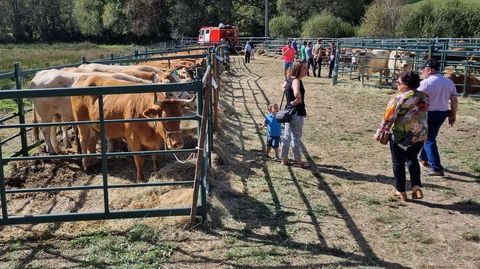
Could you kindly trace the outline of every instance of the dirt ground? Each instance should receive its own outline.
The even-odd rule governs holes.
[[[259,128],[270,102],[281,103],[283,75],[280,61],[257,55],[250,64],[244,64],[241,57],[232,57],[232,72],[221,81],[221,129],[215,138],[215,152],[210,180],[208,221],[205,227],[188,228],[185,217],[61,223],[57,224],[24,225],[0,227],[0,268],[106,268],[346,268],[480,268],[480,262],[480,108],[480,101],[461,97],[457,122],[454,127],[442,126],[438,141],[446,174],[445,178],[422,176],[425,199],[401,203],[390,198],[393,181],[388,147],[375,142],[371,138],[382,117],[383,109],[394,91],[365,87],[346,78],[340,78],[339,85],[333,87],[326,78],[305,78],[307,116],[303,136],[303,155],[312,167],[308,169],[293,168],[263,157],[266,131]],[[135,263],[111,262],[116,260],[106,256],[98,262],[91,257],[97,249],[93,242],[80,246],[71,242],[106,230],[110,236],[125,237],[140,222],[161,234],[162,243],[173,246],[166,259],[159,264],[144,263],[144,256]],[[34,186],[62,184],[72,178],[83,184],[99,184],[101,176],[83,174],[77,162],[50,162],[41,166],[25,164],[12,168],[19,179],[10,182],[9,188],[20,187],[12,183]],[[94,208],[102,193],[72,193],[25,195],[14,197],[15,212],[26,213],[40,210],[47,212],[88,210]],[[163,191],[121,192],[113,194],[115,208],[136,208],[155,205],[170,206],[189,202],[190,194],[186,189],[177,188]],[[183,166],[167,158],[161,172],[152,175],[151,180],[178,180],[194,173],[192,163]],[[113,161],[110,167],[112,183],[128,182],[134,173],[133,159],[127,158]],[[32,169],[37,176],[40,181],[33,180],[28,176]],[[117,252],[117,256],[129,253]]]

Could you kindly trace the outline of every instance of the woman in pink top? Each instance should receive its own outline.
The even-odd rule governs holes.
[[[292,66],[293,61],[296,54],[296,53],[295,49],[291,46],[291,42],[289,41],[287,41],[287,45],[282,48],[282,55],[284,60],[283,65],[283,67],[285,79],[286,81],[290,76],[290,70]]]

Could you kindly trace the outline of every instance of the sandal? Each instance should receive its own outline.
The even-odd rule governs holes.
[[[294,167],[305,169],[310,167],[310,165],[306,163],[300,162],[302,163],[294,163]]]
[[[407,200],[407,196],[406,192],[404,192],[394,191],[393,196],[394,198],[398,199],[403,202],[406,202]]]
[[[412,199],[422,199],[423,197],[423,193],[420,187],[419,186],[416,186],[412,187]]]
[[[290,164],[288,160],[283,159],[281,162],[282,166],[283,165],[289,166]]]

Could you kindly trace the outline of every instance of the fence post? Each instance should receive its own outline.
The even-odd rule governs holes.
[[[468,58],[469,60],[469,54],[471,53],[467,53],[467,58],[465,66],[464,79],[463,92],[461,96],[464,97],[466,94],[466,92],[468,85],[467,86],[468,80],[468,69],[469,63]],[[472,82],[472,87],[474,86]]]
[[[338,76],[339,61],[341,48],[341,41],[338,41],[338,43],[335,55],[334,72],[332,80],[331,85],[334,86],[337,84]]]
[[[114,60],[114,54],[113,53],[109,56],[111,56],[111,60]]]
[[[26,128],[21,126],[20,131],[21,145],[22,147],[21,152],[23,156],[28,156],[28,144],[26,134]],[[20,65],[17,61],[14,64],[14,71],[16,87],[17,91],[22,89],[21,78],[21,72]],[[23,98],[17,98],[18,114],[19,120],[19,124],[25,124],[25,120]]]
[[[134,52],[134,56],[136,60],[138,57],[138,53],[139,55],[138,50],[135,50]]]
[[[216,53],[212,53],[211,57],[212,63],[212,68],[214,76],[214,78],[217,84],[217,88],[213,88],[213,131],[217,132],[218,130],[218,102],[219,98],[218,97],[220,86],[220,81],[218,73],[218,68],[216,56]]]
[[[86,64],[86,58],[87,57],[83,56],[81,58],[81,64]]]
[[[2,153],[1,144],[0,142],[0,195],[1,205],[2,219],[7,222],[8,218],[7,199],[6,200],[5,185],[4,174]]]

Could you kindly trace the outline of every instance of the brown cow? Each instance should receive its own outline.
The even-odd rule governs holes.
[[[182,100],[165,98],[165,95],[157,93],[143,93],[141,94],[109,95],[104,96],[104,116],[106,120],[121,119],[149,118],[168,117],[178,117],[182,115],[182,107],[190,104],[194,100]],[[126,140],[131,151],[152,150],[158,150],[165,146],[171,149],[178,149],[183,147],[183,140],[180,128],[180,120],[176,121],[152,122],[135,122],[105,124],[105,134],[108,139],[112,139],[121,138]],[[93,120],[99,120],[97,97],[91,96],[75,96],[71,98],[74,117],[76,121]],[[133,83],[100,77],[89,77],[79,81],[72,86],[77,87],[130,85],[135,85]],[[87,153],[87,146],[90,152],[95,152],[95,145],[97,139],[93,139],[94,143],[88,146],[91,131],[99,133],[99,126],[95,124],[91,126],[85,125],[79,125],[79,135],[82,153]],[[136,181],[144,181],[145,178],[142,171],[145,157],[137,155],[134,158],[136,169]],[[82,162],[84,169],[88,169],[91,163],[88,159],[84,158]],[[158,165],[154,156],[154,170],[158,170]]]
[[[480,91],[480,79],[471,75],[467,75],[467,83],[465,91],[465,94],[474,94]],[[456,87],[458,93],[459,92],[463,92],[464,88],[465,76],[464,74],[446,73],[444,76],[448,78],[453,81]]]

